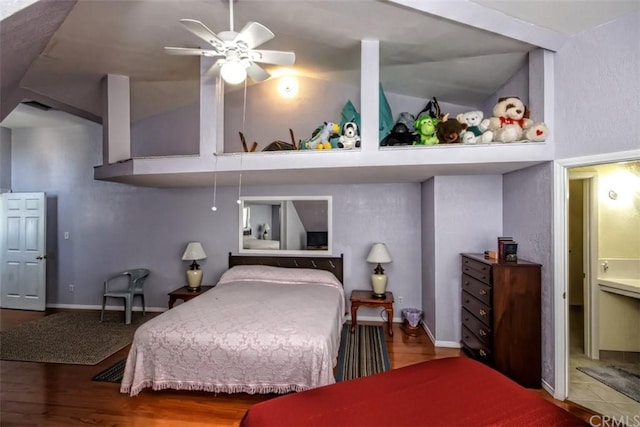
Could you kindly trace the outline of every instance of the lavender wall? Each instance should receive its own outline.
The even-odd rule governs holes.
[[[0,127],[0,192],[4,192],[11,189],[11,135],[12,133],[10,129]]]
[[[101,131],[98,125],[89,128],[45,129],[21,129],[14,131],[13,182],[15,192],[44,191],[48,194],[48,253],[47,304],[98,306],[101,302],[102,280],[114,272],[133,267],[146,267],[153,271],[148,283],[147,304],[153,307],[166,307],[168,292],[183,284],[184,269],[188,266],[180,260],[186,243],[194,239],[202,242],[209,258],[201,262],[206,283],[214,283],[226,267],[228,251],[238,251],[238,222],[237,187],[222,187],[218,189],[216,214],[211,211],[212,188],[186,188],[172,189],[137,187],[93,180],[93,166],[101,164]],[[345,290],[367,289],[372,268],[365,260],[371,244],[377,241],[386,242],[394,262],[384,267],[389,277],[389,290],[404,297],[404,306],[414,306],[420,302],[420,216],[420,184],[411,184],[249,187],[243,188],[243,196],[284,196],[333,195],[334,225],[334,254],[345,253]],[[363,309],[361,315],[378,317],[378,311]],[[68,284],[75,284],[75,293],[68,293]],[[66,230],[70,233],[69,241],[62,238]],[[396,304],[398,316],[403,304]]]
[[[423,320],[433,338],[437,332],[436,314],[436,309],[437,305],[435,280],[436,268],[434,261],[436,257],[436,237],[434,232],[435,228],[435,179],[433,178],[421,184],[422,232],[422,280],[421,284],[422,298],[421,308],[423,311]]]
[[[555,383],[554,374],[554,343],[553,274],[554,270],[553,257],[553,235],[552,222],[553,194],[553,169],[551,163],[546,163],[504,175],[504,235],[512,236],[518,243],[518,257],[542,264],[542,281],[541,285],[542,303],[542,379],[554,388]]]
[[[481,253],[488,249],[495,248],[497,236],[502,233],[502,175],[471,175],[469,176],[436,176],[434,189],[435,223],[433,229],[424,232],[433,232],[435,236],[435,256],[432,261],[435,266],[434,284],[436,301],[436,329],[435,333],[436,343],[446,344],[459,343],[461,335],[461,316],[460,312],[461,288],[461,262],[460,253],[469,252]]]
[[[637,98],[640,93],[640,12],[637,12],[583,33],[569,41],[555,56],[555,86],[556,114],[555,123],[556,159],[568,158],[636,149],[640,148],[640,103]]]
[[[169,112],[154,116],[131,125],[131,153],[133,157],[158,156],[181,155],[199,155],[199,103],[191,105]]]
[[[501,89],[491,96],[480,106],[480,110],[484,112],[484,117],[488,118],[492,116],[492,112],[495,105],[500,97],[505,97],[518,96],[528,107],[529,101],[529,76],[528,65],[525,65],[517,71],[505,85]]]

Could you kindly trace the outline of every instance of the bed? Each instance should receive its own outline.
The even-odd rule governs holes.
[[[333,368],[337,361],[340,336],[345,314],[345,300],[342,285],[343,258],[236,256],[229,254],[229,268],[222,276],[214,288],[148,321],[137,329],[127,359],[120,391],[135,396],[145,388],[160,389],[198,390],[229,393],[288,393],[334,383]]]
[[[570,426],[587,425],[583,421],[519,385],[500,373],[476,361],[463,357],[452,357],[425,362],[367,377],[360,378],[281,397],[258,403],[250,407],[240,425],[246,427],[289,426],[417,426],[421,425],[448,426],[480,426],[484,425],[523,426]]]

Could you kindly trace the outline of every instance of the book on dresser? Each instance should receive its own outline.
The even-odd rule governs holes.
[[[525,387],[541,388],[541,265],[521,259],[513,262],[487,258],[482,254],[462,253],[461,257],[462,265],[461,342],[463,350],[470,356],[491,366]]]

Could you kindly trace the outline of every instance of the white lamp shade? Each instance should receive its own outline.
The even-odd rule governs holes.
[[[270,227],[266,222],[263,226],[263,231],[269,231],[270,229]]]
[[[199,260],[206,259],[207,257],[200,242],[189,242],[185,251],[182,257],[183,261],[195,260]]]
[[[374,243],[367,257],[366,261],[370,263],[388,263],[392,262],[392,260],[385,244],[383,243]]]
[[[220,73],[225,82],[232,84],[237,84],[241,83],[246,80],[247,74],[246,69],[244,65],[239,61],[230,59],[225,62],[220,69]]]

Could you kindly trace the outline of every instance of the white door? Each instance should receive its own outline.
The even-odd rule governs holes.
[[[2,212],[1,217],[2,243],[0,282],[0,307],[7,308],[44,311],[46,303],[46,288],[45,284],[46,270],[45,238],[46,228],[46,200],[45,193],[2,193]]]

